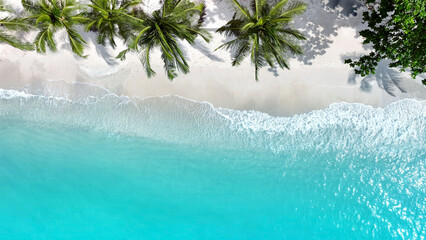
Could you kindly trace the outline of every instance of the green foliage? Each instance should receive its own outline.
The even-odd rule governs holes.
[[[19,18],[13,17],[5,17],[0,19],[0,43],[5,43],[10,45],[21,50],[32,50],[34,49],[31,43],[24,43],[21,41],[16,37],[6,32],[5,30],[14,31],[27,31],[29,30],[29,26],[21,20]],[[0,0],[0,11],[7,12],[12,12],[4,3],[2,0]]]
[[[58,30],[62,29],[66,30],[72,51],[80,57],[85,57],[83,52],[85,41],[78,32],[74,29],[74,25],[82,24],[90,20],[78,12],[83,9],[82,5],[79,5],[76,0],[38,0],[36,3],[31,0],[22,0],[22,4],[28,15],[25,19],[28,23],[37,27],[39,32],[34,40],[37,52],[45,53],[48,47],[51,51],[57,51],[56,43],[54,40],[54,35]]]
[[[119,54],[118,58],[123,59],[126,57],[126,53],[130,51],[138,52],[141,62],[145,68],[148,78],[157,73],[151,68],[150,60],[150,56],[153,49],[158,48],[161,50],[161,54],[165,70],[169,79],[172,80],[177,76],[176,69],[185,74],[189,72],[189,66],[178,43],[179,40],[193,44],[196,38],[200,35],[205,41],[209,42],[209,37],[207,32],[201,29],[201,26],[204,18],[205,10],[204,4],[195,4],[187,0],[165,0],[162,5],[161,9],[155,11],[151,14],[142,14],[141,22],[135,26],[136,33],[128,43],[128,48]]]
[[[5,4],[3,0],[0,0],[0,12],[10,12],[10,10]]]
[[[363,13],[363,20],[368,23],[368,28],[359,33],[365,39],[363,43],[372,45],[373,50],[370,54],[363,56],[357,60],[348,59],[344,62],[355,68],[355,73],[365,76],[375,73],[378,62],[384,59],[391,59],[390,67],[398,67],[403,71],[409,69],[413,78],[422,73],[426,72],[426,28],[425,24],[426,18],[426,10],[425,12],[426,1],[422,0],[402,0],[382,1],[379,3],[374,0],[364,0],[367,4],[368,10]]]
[[[275,5],[271,5],[265,0],[253,0],[250,9],[241,5],[237,0],[233,0],[236,10],[234,17],[228,23],[217,30],[217,32],[222,33],[230,37],[236,38],[220,46],[219,48],[225,48],[228,50],[233,50],[232,55],[232,66],[238,66],[242,62],[244,58],[250,55],[255,68],[255,78],[258,82],[258,70],[268,65],[273,68],[277,65],[283,69],[285,68],[290,69],[286,58],[289,52],[293,54],[302,54],[301,47],[296,44],[298,40],[303,40],[306,38],[298,31],[290,27],[290,23],[295,15],[303,14],[306,8],[306,4],[298,1],[292,1],[291,3],[287,0],[278,1]]]
[[[138,24],[143,21],[133,15],[138,15],[137,11],[132,11],[134,7],[140,4],[141,0],[124,0],[120,1],[116,0],[91,0],[91,4],[88,6],[92,9],[84,15],[91,20],[86,24],[86,31],[93,31],[98,33],[97,41],[98,43],[105,46],[108,42],[114,49],[116,46],[115,38],[118,37],[124,40],[128,39],[132,34],[133,26]]]

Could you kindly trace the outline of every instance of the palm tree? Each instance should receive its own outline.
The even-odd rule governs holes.
[[[14,31],[18,30],[27,31],[29,30],[29,26],[16,17],[5,17],[0,19],[0,27],[1,25],[0,32],[0,43],[6,43],[12,46],[21,50],[33,50],[33,45],[29,43],[24,43],[14,36],[9,34],[5,32],[2,28],[5,28],[5,29]],[[4,4],[3,0],[0,0],[0,12],[11,12],[11,10]]]
[[[108,41],[112,48],[116,47],[115,37],[119,37],[125,40],[129,38],[132,34],[133,25],[144,21],[134,16],[133,8],[142,2],[139,0],[91,0],[90,8],[92,10],[84,15],[91,20],[86,24],[86,31],[93,31],[98,33],[97,41],[98,43],[105,46]]]
[[[236,10],[234,17],[228,23],[217,30],[217,32],[222,33],[230,37],[236,38],[220,46],[218,49],[223,48],[228,50],[232,50],[232,65],[236,66],[240,65],[244,58],[250,55],[255,68],[255,78],[258,82],[258,70],[267,65],[274,69],[276,64],[282,69],[286,68],[289,69],[289,65],[286,59],[288,52],[295,54],[302,54],[301,47],[297,45],[295,40],[304,40],[305,38],[300,32],[290,27],[290,23],[295,15],[302,14],[306,8],[306,4],[298,1],[280,0],[275,5],[271,5],[265,0],[253,0],[251,4],[250,9],[241,5],[237,0],[233,0]]]
[[[157,73],[151,68],[150,59],[150,55],[153,49],[158,48],[161,50],[161,54],[165,70],[169,79],[172,80],[177,76],[176,70],[179,70],[185,74],[189,72],[189,66],[179,45],[178,40],[186,41],[192,45],[196,38],[200,35],[205,41],[209,42],[209,36],[207,32],[201,29],[205,14],[205,8],[204,4],[195,4],[187,0],[164,0],[161,9],[155,11],[150,15],[144,14],[143,20],[140,24],[136,25],[137,32],[132,38],[128,45],[128,49],[121,52],[118,56],[118,58],[124,59],[128,51],[140,52],[139,56],[142,63],[146,70],[148,78]]]
[[[24,19],[29,23],[36,26],[39,31],[34,41],[37,52],[46,53],[46,45],[53,52],[57,50],[56,43],[53,37],[56,32],[61,29],[65,29],[69,40],[72,51],[80,57],[85,57],[83,52],[85,41],[77,32],[73,27],[78,24],[83,24],[89,20],[78,11],[83,9],[83,6],[78,4],[76,0],[38,0],[36,3],[31,0],[22,0],[22,5],[29,15],[29,16]]]

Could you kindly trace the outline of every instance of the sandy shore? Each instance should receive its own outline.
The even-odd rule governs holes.
[[[20,89],[29,85],[36,87],[46,80],[62,80],[68,82],[85,82],[101,86],[119,95],[138,96],[178,95],[194,100],[211,102],[214,106],[236,109],[252,109],[276,115],[286,116],[323,108],[334,102],[358,102],[382,108],[392,102],[405,98],[426,99],[426,88],[421,86],[420,80],[410,80],[408,74],[402,75],[406,80],[400,85],[407,93],[394,89],[395,98],[379,87],[385,79],[364,80],[364,85],[367,81],[372,87],[370,92],[360,91],[361,78],[354,84],[347,84],[353,72],[342,60],[346,57],[366,52],[357,33],[362,27],[360,15],[353,16],[347,7],[327,8],[327,4],[312,0],[305,0],[310,4],[307,13],[298,20],[296,26],[310,38],[305,44],[305,57],[291,60],[291,71],[262,69],[260,82],[255,82],[253,68],[247,60],[240,67],[232,68],[230,62],[230,54],[225,51],[214,51],[214,49],[224,42],[225,38],[213,32],[232,17],[232,6],[227,1],[207,0],[206,3],[208,12],[207,25],[213,36],[213,42],[206,44],[201,41],[193,48],[186,44],[182,44],[191,66],[191,74],[181,75],[172,82],[166,78],[158,52],[152,56],[153,68],[158,72],[155,77],[148,79],[136,55],[130,55],[126,61],[122,62],[113,58],[124,48],[120,45],[115,51],[95,44],[95,35],[84,33],[85,38],[89,41],[86,52],[90,56],[86,59],[80,59],[71,54],[64,33],[57,35],[59,52],[42,55],[31,52],[22,52],[5,45],[0,45],[0,88],[9,89]],[[154,8],[153,0],[145,1],[147,7]],[[384,69],[385,75],[395,70]],[[19,5],[15,2],[14,6],[19,9]],[[26,36],[29,40],[32,36]]]

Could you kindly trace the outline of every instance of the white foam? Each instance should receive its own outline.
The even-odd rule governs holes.
[[[176,96],[167,96],[143,98],[133,98],[115,95],[107,92],[101,96],[72,99],[67,98],[38,95],[15,90],[0,89],[0,119],[12,119],[52,124],[59,124],[74,127],[91,129],[104,132],[150,138],[163,141],[188,144],[198,144],[222,147],[264,149],[279,153],[294,147],[301,149],[339,149],[352,148],[356,144],[366,147],[375,148],[385,145],[394,145],[405,146],[414,145],[421,148],[425,145],[426,133],[426,102],[409,99],[396,102],[384,108],[375,108],[361,104],[341,103],[332,104],[326,109],[289,117],[274,117],[264,113],[253,111],[238,111],[221,108],[217,109],[207,102],[198,102]]]

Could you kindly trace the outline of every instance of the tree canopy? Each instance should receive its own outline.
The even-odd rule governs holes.
[[[97,33],[97,42],[100,44],[105,46],[108,42],[112,48],[116,48],[116,43],[115,38],[118,37],[125,41],[127,39],[132,35],[132,23],[137,24],[143,21],[135,17],[134,10],[133,12],[134,7],[140,4],[141,0],[91,0],[89,5],[90,11],[83,13],[89,20],[86,26],[86,31],[93,31]]]
[[[189,72],[189,66],[185,58],[184,54],[180,48],[178,40],[186,41],[192,45],[196,38],[200,35],[205,41],[209,42],[209,34],[201,29],[205,13],[205,8],[204,4],[195,4],[188,0],[164,0],[162,7],[151,14],[145,13],[141,13],[141,21],[134,26],[136,33],[131,39],[128,44],[128,48],[120,53],[118,58],[124,59],[128,51],[138,52],[141,62],[144,66],[149,78],[157,73],[151,68],[150,59],[151,53],[153,49],[158,48],[161,50],[161,56],[164,63],[164,68],[169,79],[172,80],[177,76],[176,70],[179,70],[185,74]]]
[[[280,0],[275,4],[271,4],[264,0],[252,0],[250,8],[242,6],[237,0],[233,0],[236,10],[234,17],[228,23],[217,30],[217,32],[222,33],[230,37],[236,38],[220,46],[219,48],[225,48],[232,51],[232,65],[236,66],[240,65],[244,58],[250,55],[251,61],[255,68],[255,78],[257,82],[259,78],[258,73],[259,69],[268,65],[273,69],[276,64],[282,69],[286,68],[289,69],[288,59],[288,53],[297,54],[302,54],[301,47],[297,45],[297,40],[303,40],[306,38],[298,31],[290,27],[290,24],[294,16],[301,14],[306,10],[306,4],[299,1]]]
[[[74,27],[74,25],[81,24],[89,20],[79,12],[84,7],[75,0],[39,0],[35,2],[31,0],[22,0],[22,4],[27,13],[27,17],[25,19],[28,23],[37,27],[38,33],[33,43],[36,47],[37,52],[46,53],[46,46],[52,51],[57,51],[56,43],[54,39],[54,34],[60,29],[65,29],[69,40],[72,51],[80,57],[84,57],[84,44],[86,44],[85,40],[84,40]]]
[[[30,26],[23,22],[19,18],[12,16],[7,16],[9,17],[0,18],[0,43],[5,43],[10,45],[21,50],[32,50],[35,48],[29,43],[25,43],[13,35],[6,31],[29,31]],[[3,0],[0,0],[0,12],[8,12],[13,13],[13,11],[5,4]]]
[[[380,1],[374,0],[365,0],[368,10],[363,13],[363,20],[368,24],[368,28],[359,32],[364,39],[364,44],[371,44],[373,50],[368,54],[363,56],[356,60],[348,59],[344,62],[355,68],[355,73],[365,76],[375,74],[378,63],[382,60],[387,59],[391,61],[389,67],[396,67],[403,71],[407,69],[411,72],[411,76],[414,78],[418,75],[426,72],[426,27],[425,23],[426,19],[426,1],[422,0],[384,0]],[[425,79],[422,84],[426,84]]]

